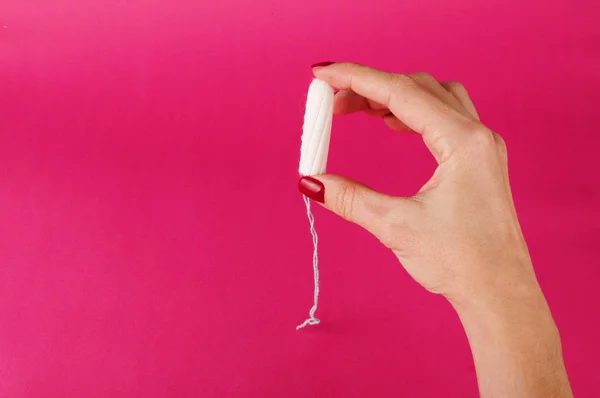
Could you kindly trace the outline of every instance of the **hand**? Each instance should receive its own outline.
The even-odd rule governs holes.
[[[536,278],[513,203],[508,176],[506,146],[502,138],[482,124],[467,92],[459,82],[439,82],[425,73],[406,75],[389,73],[350,63],[314,66],[314,76],[341,90],[335,97],[334,113],[343,114],[359,111],[382,118],[391,129],[419,133],[437,161],[438,167],[429,181],[412,197],[391,197],[345,177],[330,175],[303,177],[299,184],[300,191],[347,220],[363,226],[395,253],[404,267],[414,279],[431,292],[442,294],[454,305],[465,328],[472,349],[482,397],[572,397],[562,358],[559,336]]]
[[[335,113],[342,114],[359,111],[382,117],[385,123],[393,129],[419,133],[439,165],[433,176],[412,198],[388,197],[350,179],[331,175],[316,176],[324,185],[324,206],[348,220],[357,223],[371,232],[396,254],[407,271],[425,288],[457,302],[468,300],[474,295],[503,294],[516,288],[516,284],[526,289],[537,284],[513,204],[508,178],[506,147],[501,137],[483,125],[467,92],[459,82],[440,83],[425,73],[406,75],[388,73],[353,64],[342,63],[314,69],[314,75],[341,90],[335,97]]]

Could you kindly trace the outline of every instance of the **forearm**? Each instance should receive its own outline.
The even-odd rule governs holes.
[[[563,361],[559,334],[540,288],[535,281],[528,286],[521,286],[506,293],[496,294],[492,292],[453,303],[462,322],[469,340],[475,364],[481,397],[542,397],[546,398],[561,397],[573,397]]]

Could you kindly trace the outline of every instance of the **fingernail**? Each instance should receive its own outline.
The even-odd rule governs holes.
[[[326,61],[324,62],[322,62],[316,63],[312,65],[311,66],[312,69],[328,66],[334,64],[334,62]]]
[[[311,199],[324,204],[324,194],[325,188],[322,182],[319,181],[314,178],[305,176],[305,177],[300,178],[298,185],[299,191],[306,196]]]

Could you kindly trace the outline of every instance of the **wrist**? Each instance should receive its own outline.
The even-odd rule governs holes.
[[[458,315],[468,336],[481,333],[491,335],[499,339],[503,335],[514,335],[524,333],[528,333],[533,336],[542,334],[550,338],[557,334],[556,327],[546,300],[533,271],[533,266],[512,266],[502,267],[503,277],[480,279],[479,283],[471,284],[470,288],[457,290],[454,294],[446,296]]]
[[[465,272],[466,277],[455,279],[452,289],[444,295],[459,314],[482,311],[492,311],[502,308],[507,309],[511,307],[546,302],[538,282],[531,262],[528,255],[512,257],[501,262],[492,262],[482,265],[475,265],[468,268],[469,272]]]
[[[536,283],[527,285],[523,284],[510,290],[503,289],[499,291],[488,290],[485,294],[475,294],[464,296],[457,300],[449,299],[468,333],[470,329],[484,329],[490,332],[501,333],[512,328],[528,328],[530,324],[535,328],[549,326],[554,330],[554,323],[547,303],[539,285]]]
[[[500,315],[504,312],[509,313],[514,310],[526,308],[547,308],[546,300],[538,283],[535,277],[527,280],[522,279],[511,283],[494,285],[488,284],[474,288],[462,290],[445,296],[459,315],[468,316],[471,314],[492,313],[497,313]]]
[[[450,300],[461,320],[471,348],[477,372],[481,396],[544,397],[572,397],[568,380],[563,362],[560,337],[546,301],[537,282],[533,284],[523,284],[514,289],[497,291],[488,291],[488,295],[474,295],[466,296],[457,301]]]

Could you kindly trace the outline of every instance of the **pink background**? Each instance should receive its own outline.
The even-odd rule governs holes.
[[[403,72],[428,71],[440,79],[461,80],[470,91],[485,122],[507,138],[515,199],[539,277],[561,331],[566,361],[576,395],[598,398],[600,317],[598,250],[600,231],[600,202],[598,108],[600,101],[600,8],[597,1],[444,0],[378,0],[365,2],[305,0],[134,0],[1,0],[0,5],[0,397],[476,397],[475,375],[468,344],[456,315],[443,298],[428,294],[409,278],[390,252],[364,231],[318,208],[315,215],[321,239],[321,325],[296,333],[295,326],[306,318],[312,299],[311,243],[301,198],[296,190],[300,129],[312,62],[350,60]],[[411,194],[426,180],[436,165],[418,138],[388,131],[380,120],[354,115],[335,119],[328,171],[349,175],[390,193]]]

